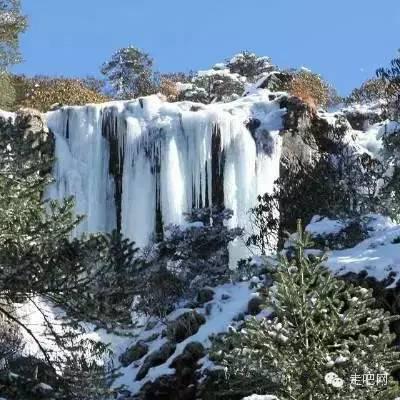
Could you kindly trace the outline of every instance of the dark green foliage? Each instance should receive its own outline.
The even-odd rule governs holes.
[[[399,318],[374,307],[373,291],[349,285],[333,277],[323,265],[324,257],[308,256],[304,250],[312,244],[299,226],[297,234],[295,253],[291,259],[280,257],[275,278],[276,282],[270,293],[267,305],[272,308],[273,318],[249,319],[238,331],[233,331],[216,344],[214,355],[216,362],[226,368],[226,387],[220,386],[220,398],[232,399],[253,393],[274,394],[281,400],[297,399],[320,400],[348,399],[361,400],[388,399],[388,392],[399,395],[398,386],[389,375],[387,385],[351,385],[351,377],[356,374],[392,374],[399,366],[399,353],[393,346],[394,337],[389,330],[390,323]],[[343,380],[343,386],[336,387],[326,382],[325,378],[327,373],[335,373],[336,377]]]
[[[255,82],[258,78],[264,74],[271,72],[275,69],[275,66],[271,63],[271,59],[268,57],[261,57],[249,51],[244,51],[236,55],[229,61],[227,63],[227,67],[231,73],[236,73],[242,76],[247,78],[249,82]]]
[[[115,230],[110,234],[105,234],[103,238],[101,260],[101,272],[88,286],[87,291],[77,298],[77,303],[81,308],[83,304],[88,314],[99,321],[111,323],[122,323],[131,324],[131,311],[132,305],[138,284],[138,276],[137,271],[138,265],[136,258],[138,249],[134,247],[134,243],[125,238]]]
[[[370,79],[364,82],[360,87],[353,90],[350,95],[346,99],[346,103],[367,103],[375,101],[383,100],[386,96],[387,85],[383,79]]]
[[[265,255],[267,251],[271,250],[276,246],[279,230],[279,200],[277,195],[265,193],[266,194],[258,196],[258,205],[250,210],[250,214],[252,229],[252,233],[247,240],[246,244],[249,246],[256,246],[263,255]]]
[[[376,212],[387,214],[391,211],[389,205],[385,200],[386,194],[380,191],[386,170],[385,164],[365,153],[361,154],[355,151],[345,142],[342,130],[333,131],[332,138],[318,138],[321,153],[318,158],[313,164],[304,164],[298,161],[298,168],[284,169],[281,173],[281,177],[277,182],[277,196],[279,200],[281,215],[281,238],[283,231],[292,231],[295,227],[293,222],[299,218],[308,223],[314,215],[321,215],[333,218],[353,218],[371,212]]]
[[[152,316],[162,320],[172,311],[184,292],[184,283],[175,274],[169,271],[162,265],[159,269],[152,272],[143,271],[142,279],[136,288],[136,293],[139,297],[134,306],[134,310],[145,315]]]
[[[199,288],[221,284],[230,280],[228,244],[242,233],[241,228],[229,229],[223,223],[233,215],[230,210],[219,209],[215,208],[194,209],[191,214],[185,216],[188,223],[196,222],[195,226],[183,228],[179,226],[170,226],[166,228],[166,233],[163,240],[144,250],[140,261],[142,265],[137,273],[141,277],[138,281],[135,293],[139,295],[134,308],[138,312],[159,318],[163,318],[174,309],[178,300],[192,300],[197,296]]]
[[[126,100],[155,93],[155,89],[154,74],[152,70],[153,61],[149,55],[134,47],[126,47],[118,50],[109,61],[103,64],[101,71],[106,77],[111,87],[111,95],[118,99]]]
[[[386,116],[391,119],[395,120],[399,120],[400,102],[400,57],[395,57],[391,62],[389,68],[382,68],[378,69],[376,73],[378,77],[382,80],[385,87],[385,91],[384,91],[386,103],[385,108],[384,106]]]
[[[25,332],[37,346],[47,368],[50,372],[49,383],[54,384],[64,399],[99,399],[99,393],[106,389],[98,383],[106,381],[106,368],[98,365],[96,361],[108,350],[103,344],[81,339],[82,328],[75,318],[90,319],[89,311],[77,300],[90,289],[93,282],[107,272],[102,268],[104,241],[101,235],[71,240],[71,233],[81,219],[73,217],[73,203],[70,198],[61,203],[43,200],[43,194],[51,179],[49,174],[52,166],[52,137],[43,132],[32,133],[29,128],[29,119],[18,117],[14,123],[0,119],[0,131],[2,138],[0,145],[0,234],[0,314],[5,321]],[[59,350],[54,352],[46,348],[41,341],[10,308],[10,303],[28,303],[42,315],[46,331]],[[20,390],[33,390],[31,386],[38,378],[19,375],[17,381],[8,379],[10,370],[6,369],[3,373],[5,391],[10,399],[30,398]],[[60,322],[62,329],[56,332],[44,306],[44,302],[59,306],[68,312],[68,317]],[[21,357],[16,366],[21,365]],[[63,371],[62,377],[58,371]]]

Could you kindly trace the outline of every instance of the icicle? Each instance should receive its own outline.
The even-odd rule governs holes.
[[[54,167],[55,183],[49,187],[48,196],[58,199],[71,195],[75,197],[77,214],[84,214],[86,218],[76,231],[77,236],[84,232],[110,231],[117,226],[117,211],[120,207],[121,232],[142,247],[149,243],[157,230],[169,224],[184,224],[184,213],[195,207],[222,205],[235,211],[233,217],[229,223],[229,227],[242,226],[245,230],[249,228],[249,209],[256,204],[257,195],[272,191],[274,182],[279,176],[281,112],[278,105],[269,101],[267,92],[226,104],[213,104],[192,112],[188,103],[163,103],[156,95],[129,102],[115,102],[98,106],[68,107],[48,114],[48,124],[56,138],[56,163]],[[254,114],[261,121],[259,125],[272,144],[269,152],[261,151],[252,134],[246,127],[246,123]],[[239,248],[236,258],[244,254],[243,245]],[[115,202],[120,194],[120,205]]]

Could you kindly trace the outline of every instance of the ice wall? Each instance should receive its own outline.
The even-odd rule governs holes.
[[[267,90],[230,103],[205,106],[188,102],[172,103],[163,102],[157,95],[127,102],[116,102],[80,107],[66,107],[47,114],[48,127],[56,136],[56,163],[54,169],[55,182],[49,189],[49,197],[60,199],[66,196],[75,196],[76,212],[86,217],[75,233],[106,231],[118,228],[140,246],[148,244],[156,232],[169,224],[184,224],[183,214],[190,211],[192,207],[208,207],[214,205],[222,205],[235,211],[233,219],[229,222],[231,226],[248,227],[248,210],[255,204],[257,195],[272,190],[274,181],[279,174],[281,116],[284,112],[276,102],[268,100]]]

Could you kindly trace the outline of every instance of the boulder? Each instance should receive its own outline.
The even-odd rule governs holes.
[[[142,380],[147,374],[150,368],[160,365],[167,361],[169,357],[173,354],[176,348],[176,345],[170,342],[167,342],[161,346],[159,350],[153,352],[146,357],[139,371],[136,376],[136,380]]]
[[[48,396],[53,393],[54,389],[50,386],[44,383],[38,383],[32,390],[32,392],[40,396],[44,397]]]
[[[262,306],[263,302],[262,298],[258,296],[255,296],[251,298],[248,304],[248,314],[254,316],[260,313],[262,309]]]
[[[201,343],[197,342],[191,342],[184,348],[183,352],[174,359],[169,367],[174,368],[178,371],[182,371],[186,368],[190,368],[193,369],[197,364],[198,360],[205,356],[205,351],[204,347]]]
[[[192,342],[185,347],[182,353],[175,358],[170,365],[170,368],[175,368],[177,372],[173,375],[164,375],[159,377],[153,381],[145,384],[136,398],[139,400],[152,400],[156,399],[171,400],[192,400],[197,398],[198,377],[197,372],[198,366],[198,362],[205,354],[205,350],[201,343],[196,342]]]
[[[167,326],[166,335],[171,342],[178,343],[195,334],[199,330],[200,326],[206,322],[206,320],[204,316],[193,310],[186,312],[179,317],[175,320],[168,323]]]
[[[148,346],[144,341],[140,341],[136,343],[136,344],[129,348],[119,357],[119,361],[120,361],[123,367],[126,367],[131,364],[131,363],[140,359],[147,354],[148,350]]]
[[[211,288],[207,287],[206,287],[199,289],[199,290],[197,294],[197,302],[201,305],[210,301],[213,300],[214,296],[214,292]]]

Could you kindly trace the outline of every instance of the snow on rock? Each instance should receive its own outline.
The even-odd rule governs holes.
[[[379,281],[386,279],[391,272],[394,277],[393,286],[397,283],[400,277],[400,225],[395,224],[390,218],[377,214],[370,214],[360,218],[367,230],[368,237],[353,247],[341,250],[335,250],[328,253],[328,258],[326,264],[331,271],[336,274],[341,275],[351,272],[358,274],[362,271],[366,271],[370,277],[374,277]],[[306,227],[306,231],[310,232],[311,234],[324,236],[339,233],[342,228],[346,226],[346,222],[315,216],[312,220],[311,224]]]
[[[250,396],[243,399],[244,400],[279,400],[276,396],[270,395],[258,395],[254,394]]]
[[[195,334],[177,344],[174,351],[165,362],[150,369],[145,377],[139,381],[135,381],[135,377],[142,366],[146,356],[126,367],[121,369],[121,376],[117,378],[113,384],[116,388],[122,386],[133,393],[138,393],[145,383],[152,381],[163,375],[170,375],[175,373],[175,369],[171,368],[170,365],[177,356],[181,355],[186,346],[190,343],[195,342],[202,344],[205,348],[209,348],[211,344],[210,337],[222,332],[227,332],[233,321],[240,313],[246,312],[248,304],[254,293],[254,289],[250,289],[249,282],[242,282],[235,284],[227,284],[219,286],[213,289],[215,293],[214,300],[207,304],[207,312],[205,308],[196,308],[195,311],[204,316],[206,321]],[[160,349],[160,347],[167,343],[168,339],[161,334],[165,327],[163,323],[159,322],[151,329],[139,328],[132,332],[136,338],[133,343],[131,338],[131,345],[141,341],[147,342],[149,348],[147,354],[149,354]],[[114,361],[117,365],[119,357],[129,344],[125,341],[124,343],[125,347],[121,347],[121,341],[114,343],[112,335],[108,337],[111,348],[115,352]],[[174,320],[191,310],[185,309],[178,309],[168,316],[167,320]],[[205,356],[200,362],[203,368],[212,368],[214,364]],[[103,337],[103,341],[107,338]]]
[[[59,199],[74,195],[76,203],[76,213],[86,217],[76,231],[76,236],[85,232],[110,231],[120,224],[123,234],[136,242],[138,246],[146,246],[155,232],[157,215],[161,216],[164,226],[184,223],[183,214],[195,207],[207,207],[218,203],[217,192],[222,190],[224,206],[234,211],[234,216],[230,222],[231,226],[247,227],[249,217],[247,211],[255,204],[257,195],[272,190],[273,182],[279,177],[280,147],[279,132],[285,110],[280,109],[279,102],[269,100],[267,91],[261,91],[256,94],[225,104],[199,105],[190,102],[172,103],[163,102],[157,95],[126,102],[116,102],[80,107],[67,107],[47,113],[48,126],[56,137],[56,164],[54,168],[55,183],[49,188],[48,197]],[[268,146],[260,146],[245,125],[251,119],[259,120]],[[223,187],[217,184],[223,178]]]
[[[323,235],[336,234],[346,227],[345,221],[335,220],[331,219],[327,217],[322,217],[317,215],[312,218],[311,223],[306,226],[305,231],[314,236]]]
[[[16,117],[15,113],[11,112],[7,112],[7,111],[0,110],[0,118],[2,118],[6,120],[11,119],[13,122],[15,119],[15,115]]]

